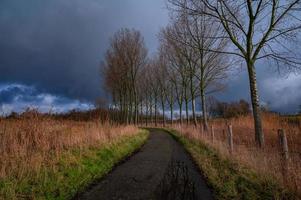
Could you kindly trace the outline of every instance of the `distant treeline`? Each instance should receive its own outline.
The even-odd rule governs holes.
[[[217,100],[213,100],[213,101],[210,106],[209,110],[211,115],[214,117],[220,117],[227,118],[238,117],[244,115],[246,115],[250,113],[250,106],[248,102],[242,99],[237,102],[231,102],[229,103],[225,102],[221,102]]]
[[[10,119],[39,118],[50,118],[58,120],[88,121],[94,121],[96,120],[102,123],[107,123],[118,124],[122,123],[122,114],[119,109],[115,109],[97,108],[86,111],[74,110],[64,113],[42,113],[35,109],[31,109],[27,108],[24,112],[20,113],[13,112],[9,115],[5,117],[0,117],[0,119]],[[238,101],[230,102],[223,102],[211,97],[208,100],[208,106],[207,108],[210,119],[221,118],[226,119],[237,118],[242,116],[246,116],[251,114],[250,104],[245,100],[242,99]],[[163,121],[170,124],[172,123],[181,123],[179,114],[174,116],[173,120],[169,117],[164,117],[162,111],[157,110],[157,115],[145,115],[143,112],[137,116],[138,124],[154,124],[156,125],[163,124]],[[262,107],[262,112],[267,113],[276,114],[280,116],[283,122],[296,125],[301,125],[301,114],[293,115],[283,115],[270,111],[266,107]],[[202,115],[200,114],[196,116],[197,121],[202,121]],[[193,120],[193,116],[188,114],[188,119],[191,123]]]

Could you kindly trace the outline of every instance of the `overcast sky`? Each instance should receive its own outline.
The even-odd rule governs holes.
[[[168,23],[168,13],[165,8],[165,0],[49,0],[45,1],[37,0],[0,0],[0,113],[6,113],[12,110],[19,111],[28,106],[36,106],[45,111],[51,108],[60,111],[67,109],[79,108],[86,109],[91,107],[90,103],[99,97],[104,95],[99,74],[99,64],[108,45],[110,36],[119,29],[123,27],[134,28],[141,31],[150,53],[154,53],[158,44],[156,36],[159,30]],[[296,112],[299,104],[301,104],[301,77],[292,75],[287,78],[280,77],[263,63],[257,68],[260,94],[263,103],[269,102],[272,109],[283,112]],[[245,70],[237,76],[230,79],[228,88],[224,93],[216,95],[220,100],[231,101],[243,98],[249,100],[248,87],[248,81]]]

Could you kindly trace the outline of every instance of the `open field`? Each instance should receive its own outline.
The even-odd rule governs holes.
[[[217,151],[209,146],[205,143],[182,135],[177,131],[171,129],[169,131],[175,138],[177,140],[184,145],[184,146],[192,156],[194,160],[199,167],[206,178],[209,185],[213,188],[215,199],[248,199],[252,200],[257,199],[267,200],[282,199],[297,199],[296,193],[293,192],[282,187],[271,177],[267,175],[261,176],[253,170],[247,167],[241,165],[237,162],[222,155]]]
[[[292,123],[285,118],[272,114],[265,114],[264,116],[263,125],[266,144],[264,149],[259,149],[254,142],[253,122],[251,116],[240,117],[227,120],[219,119],[215,119],[210,122],[211,126],[209,132],[202,131],[200,127],[174,125],[173,128],[187,138],[196,141],[200,141],[207,146],[216,150],[224,158],[237,163],[243,167],[247,167],[263,177],[268,177],[274,179],[279,184],[293,192],[301,194],[301,127],[299,123]],[[282,153],[277,131],[278,129],[282,129],[286,132],[289,152],[289,157],[287,161],[284,160]],[[233,136],[233,149],[232,154],[229,150],[228,135],[228,124],[232,124]],[[212,127],[213,125],[214,136],[212,136]]]
[[[0,152],[1,156],[0,167],[0,199],[68,199],[82,191],[94,180],[109,172],[116,163],[140,147],[147,140],[147,133],[139,131],[137,126],[114,125],[96,117],[84,118],[77,116],[76,120],[70,117],[62,118],[58,116],[42,115],[32,112],[20,117],[0,119]],[[209,184],[213,187],[215,196],[219,199],[225,199],[242,198],[247,196],[251,199],[296,199],[296,195],[300,195],[301,175],[301,126],[298,119],[286,116],[282,117],[275,114],[264,114],[263,119],[265,138],[265,148],[259,149],[254,141],[253,121],[250,115],[229,119],[216,118],[209,121],[210,128],[207,132],[202,130],[202,126],[184,125],[180,126],[177,122],[171,127],[168,120],[166,124],[178,132],[173,134],[188,150],[196,161]],[[286,133],[289,152],[289,159],[284,161],[277,130],[282,128]],[[231,123],[233,134],[233,152],[229,151],[228,134],[228,127]],[[164,125],[159,121],[158,126]],[[148,125],[154,127],[153,122]]]
[[[0,199],[64,199],[69,198],[85,187],[95,179],[100,177],[106,173],[120,160],[134,151],[142,145],[147,137],[147,133],[139,131],[139,129],[133,126],[115,126],[108,124],[102,124],[97,121],[79,122],[64,120],[55,120],[49,117],[44,117],[36,115],[31,115],[30,117],[18,119],[1,119],[0,124]]]

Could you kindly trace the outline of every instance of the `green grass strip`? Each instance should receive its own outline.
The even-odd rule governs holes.
[[[56,166],[47,167],[47,166],[42,167],[38,177],[30,175],[22,180],[17,180],[13,177],[4,180],[0,180],[0,199],[69,199],[75,196],[78,192],[82,191],[91,183],[107,174],[116,164],[142,146],[148,138],[148,131],[142,129],[139,134],[129,137],[123,137],[117,141],[111,144],[103,145],[98,148],[88,148],[80,150],[74,150],[70,152],[63,153]]]
[[[214,192],[215,198],[221,200],[236,199],[253,200],[257,200],[298,199],[298,197],[293,193],[279,186],[279,184],[270,177],[266,176],[260,176],[250,169],[245,167],[234,161],[223,157],[215,150],[209,147],[204,143],[181,136],[177,131],[170,129],[166,130],[177,140],[181,143],[192,156],[194,160],[199,167],[206,179],[210,187],[212,187]]]

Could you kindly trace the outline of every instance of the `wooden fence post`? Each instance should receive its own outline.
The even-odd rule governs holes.
[[[288,180],[288,170],[289,152],[288,147],[286,134],[284,130],[282,129],[278,129],[278,135],[280,146],[281,156],[282,168],[282,172],[284,184],[287,184]]]
[[[233,136],[232,125],[230,125],[232,124],[228,125],[228,143],[229,151],[232,155],[233,151]]]
[[[211,137],[212,143],[213,143],[215,139],[214,127],[215,126],[211,125]]]
[[[278,131],[278,135],[281,149],[281,153],[284,159],[284,160],[288,160],[289,158],[289,153],[288,149],[287,138],[284,130],[283,129],[279,129]]]

